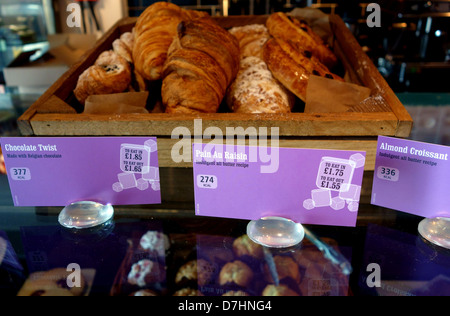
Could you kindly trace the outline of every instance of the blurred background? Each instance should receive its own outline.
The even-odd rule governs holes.
[[[289,12],[295,8],[312,7],[327,13],[340,15],[379,70],[411,114],[415,122],[411,137],[418,140],[450,145],[450,86],[447,79],[450,75],[450,44],[449,40],[450,0],[431,1],[411,0],[382,0],[375,2],[381,7],[381,26],[371,28],[367,24],[369,2],[349,0],[175,0],[176,5],[207,11],[214,15],[262,15],[277,11]],[[68,7],[74,0],[0,0],[0,131],[2,135],[16,134],[15,121],[43,92],[67,70],[71,63],[119,20],[127,16],[136,17],[155,1],[145,0],[116,0],[76,1],[81,7],[82,22],[80,27],[67,27]],[[72,60],[57,61],[51,60],[64,45],[63,57],[69,55],[65,53],[69,47]],[[50,57],[49,51],[56,53]]]

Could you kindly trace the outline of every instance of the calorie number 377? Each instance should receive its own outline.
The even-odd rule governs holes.
[[[27,171],[27,169],[25,168],[13,168],[12,171],[13,171],[13,175],[18,176],[22,176],[26,175]]]

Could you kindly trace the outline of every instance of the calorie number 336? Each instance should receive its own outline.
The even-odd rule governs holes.
[[[396,174],[396,170],[394,169],[383,167],[381,169],[381,174],[384,175],[391,176],[395,176]]]

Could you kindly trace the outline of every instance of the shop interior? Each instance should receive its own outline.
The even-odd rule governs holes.
[[[14,252],[12,264],[0,266],[0,293],[16,296],[31,272],[48,270],[75,262],[86,268],[87,282],[83,295],[101,296],[110,295],[132,295],[137,289],[126,284],[125,268],[130,262],[130,250],[150,230],[165,232],[170,244],[160,255],[160,263],[165,261],[166,267],[160,269],[164,277],[155,281],[145,295],[172,295],[188,288],[198,295],[220,295],[226,291],[214,282],[202,283],[199,277],[178,279],[179,270],[185,264],[205,258],[222,262],[236,255],[233,246],[245,234],[248,221],[214,218],[200,218],[195,216],[192,168],[160,168],[162,205],[115,207],[115,220],[89,232],[68,232],[58,225],[59,207],[14,207],[5,169],[0,176],[0,227]],[[423,218],[370,204],[372,172],[364,181],[357,227],[307,226],[327,247],[322,249],[311,241],[285,251],[272,251],[272,264],[280,264],[286,258],[296,261],[300,268],[290,270],[273,282],[263,256],[246,258],[260,281],[227,288],[235,292],[242,291],[259,296],[268,283],[286,283],[290,290],[284,294],[304,295],[381,296],[450,295],[450,259],[448,250],[429,244],[418,235],[417,226]],[[369,1],[342,0],[176,0],[171,2],[184,8],[208,12],[212,16],[222,17],[268,15],[274,12],[290,12],[296,8],[309,8],[340,16],[365,52],[411,116],[414,123],[408,139],[446,146],[450,146],[450,87],[447,79],[450,75],[450,0],[423,0],[376,1],[381,9],[380,27],[369,27],[367,22],[370,17]],[[22,136],[17,121],[57,80],[102,38],[120,20],[130,17],[139,17],[155,0],[109,0],[87,1],[57,0],[0,0],[0,137]],[[381,287],[369,287],[367,267],[373,262],[380,263],[383,278]],[[68,7],[75,2],[81,6],[81,26],[70,26]],[[350,274],[332,261],[337,258],[330,248],[344,256],[353,267]]]

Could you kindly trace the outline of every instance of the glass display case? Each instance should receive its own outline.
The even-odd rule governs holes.
[[[270,304],[273,296],[450,296],[450,251],[427,241],[417,230],[424,217],[371,204],[372,181],[375,176],[376,145],[367,146],[371,151],[371,170],[365,170],[359,162],[359,171],[364,174],[361,186],[353,186],[361,199],[340,200],[341,207],[332,208],[330,198],[326,207],[341,220],[344,207],[357,216],[356,227],[304,224],[304,240],[293,246],[282,248],[265,247],[252,241],[248,229],[249,220],[199,216],[195,198],[195,182],[192,165],[174,166],[168,154],[176,141],[169,135],[178,124],[170,117],[165,134],[158,134],[159,161],[166,164],[159,169],[161,204],[114,206],[114,217],[98,226],[86,229],[71,229],[61,226],[59,219],[63,207],[13,207],[18,198],[11,193],[5,164],[0,161],[0,293],[4,296],[144,296],[171,297],[217,297],[231,301],[227,296],[242,297],[246,310],[277,309]],[[449,145],[450,122],[448,118],[450,103],[447,95],[422,95],[405,93],[398,96],[417,123],[411,133],[412,139]],[[67,104],[67,113],[50,112],[74,96],[63,98],[63,93],[73,93],[67,82],[60,81],[57,85],[60,90],[44,110],[35,106],[33,116],[47,115],[59,123],[67,116],[66,125],[60,125],[60,134],[50,134],[59,138],[97,135],[100,129],[91,116],[74,128],[87,134],[70,134],[67,127],[81,117]],[[324,148],[341,140],[349,141],[342,150],[356,150],[354,143],[375,142],[382,128],[369,135],[330,135],[323,143],[320,135],[292,135],[280,141],[287,147],[306,147],[313,142]],[[33,34],[21,37],[9,32],[9,41],[38,41],[50,31],[41,18],[22,19],[22,30],[34,29]],[[16,122],[21,112],[12,117],[8,116],[0,130],[0,136],[20,135]],[[113,116],[128,124],[119,134],[135,135],[143,131],[131,130],[133,122],[120,115],[107,114],[104,124],[113,123]],[[28,138],[48,135],[54,127],[52,119],[45,118],[30,122],[30,128],[40,125],[47,134],[30,134]],[[362,125],[372,131],[372,124],[395,117],[395,121],[387,129],[400,125],[395,115],[384,111],[376,114],[378,119]],[[21,2],[1,1],[1,16],[13,16]],[[182,298],[181,304],[167,304],[167,310],[188,310],[190,301]],[[41,12],[46,1],[23,1],[29,8]],[[130,8],[138,12],[147,1],[129,1]],[[331,116],[371,117],[357,112],[347,112]],[[210,308],[234,310],[231,304],[215,304]],[[24,107],[30,104],[20,99],[7,107]],[[316,1],[325,8],[337,9],[331,1]],[[97,168],[96,180],[106,182],[102,168]],[[353,121],[349,120],[339,124],[346,133]],[[58,184],[68,182],[61,172],[49,171],[60,177]],[[251,186],[247,185],[242,191],[245,199],[249,199]],[[120,182],[108,185],[108,189],[124,189]],[[359,202],[359,211],[348,209],[351,202]],[[273,196],[274,200],[286,198],[279,190]],[[68,74],[78,78],[81,70],[73,70]],[[438,112],[430,113],[424,109],[430,105]],[[308,117],[323,119],[323,112]],[[148,119],[158,130],[163,125]],[[286,146],[288,140],[299,141],[291,146]],[[185,122],[196,124],[191,115]],[[132,188],[139,190],[135,177]],[[249,297],[267,297],[263,300],[254,300]],[[296,176],[306,183],[304,174]],[[142,115],[132,114],[133,118],[142,119]],[[1,47],[9,47],[5,38]],[[231,200],[235,197],[228,194],[224,198]],[[75,169],[71,164],[69,171],[73,174]],[[101,136],[111,138],[111,132]],[[287,115],[282,122],[291,121]],[[305,139],[311,143],[298,144]],[[286,1],[293,3],[314,1]],[[230,117],[234,113],[223,113]],[[103,40],[102,49],[107,46]],[[257,191],[251,195],[258,197]]]
[[[245,233],[248,221],[195,217],[191,203],[172,205],[165,203],[158,207],[127,207],[116,209],[115,219],[95,229],[85,231],[67,230],[57,223],[58,209],[45,208],[33,209],[2,207],[0,222],[3,231],[0,240],[8,242],[9,261],[4,260],[0,268],[2,277],[0,291],[6,295],[44,296],[49,295],[131,296],[367,296],[443,296],[450,295],[450,258],[447,250],[432,245],[418,235],[417,228],[421,218],[392,210],[361,204],[357,228],[319,226],[307,226],[308,232],[303,242],[291,248],[279,250],[264,248],[251,242]],[[57,284],[69,275],[58,271],[69,269],[71,265],[79,268],[82,283],[77,293]],[[57,280],[47,287],[39,286],[43,271]],[[350,264],[351,270],[344,269],[337,255],[341,256]]]

